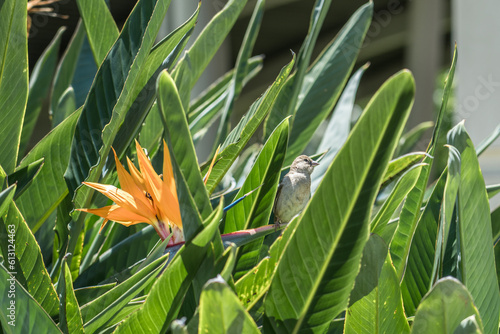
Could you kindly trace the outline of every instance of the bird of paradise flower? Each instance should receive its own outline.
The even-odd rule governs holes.
[[[111,185],[89,182],[82,183],[98,191],[112,200],[115,204],[96,209],[82,208],[77,210],[97,215],[104,218],[99,233],[106,224],[110,220],[126,226],[130,226],[140,223],[147,223],[153,226],[163,242],[172,233],[168,246],[184,241],[183,229],[176,187],[169,152],[164,140],[163,176],[156,173],[149,159],[137,140],[136,145],[139,169],[135,167],[134,163],[127,157],[128,173],[119,160],[113,148],[119,182],[121,189]]]

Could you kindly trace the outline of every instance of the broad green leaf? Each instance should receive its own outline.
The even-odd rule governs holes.
[[[98,181],[101,175],[101,171],[114,139],[125,117],[126,113],[142,88],[138,86],[140,74],[146,61],[155,36],[171,0],[157,0],[152,3],[141,0],[134,8],[122,30],[121,34],[99,69],[78,121],[73,142],[72,141],[70,163],[66,172],[65,177],[71,192],[81,186],[82,181]],[[89,198],[92,191],[87,187],[81,187],[75,195],[74,200],[78,207],[87,207]]]
[[[4,263],[9,271],[15,274],[16,279],[41,306],[48,314],[53,315],[58,314],[58,297],[44,264],[40,248],[36,240],[15,204],[11,201],[7,211],[0,219],[0,239],[4,240],[0,245],[2,253],[4,257]]]
[[[201,140],[207,131],[211,124],[217,120],[217,116],[222,110],[225,104],[227,98],[229,82],[232,77],[233,77],[234,69],[227,73],[205,91],[201,95],[190,107],[188,117],[190,129],[195,144]],[[256,56],[249,59],[246,68],[248,72],[246,76],[243,80],[243,86],[247,84],[247,82],[259,73],[263,66],[263,56]]]
[[[185,54],[176,67],[172,75],[179,91],[184,110],[188,110],[191,90],[229,33],[239,15],[243,9],[247,1],[245,0],[229,0],[221,11],[215,15],[205,27],[191,47]]]
[[[281,169],[285,155],[288,139],[289,120],[287,118],[279,125],[271,135],[259,154],[245,182],[238,193],[234,198],[238,198],[258,187],[258,189],[226,213],[224,228],[224,234],[241,230],[254,229],[268,224],[277,190]],[[263,238],[262,238],[238,249],[237,263],[234,274],[235,281],[237,280],[256,265],[259,259]]]
[[[412,153],[406,154],[395,159],[391,160],[388,166],[383,179],[382,186],[386,185],[388,184],[411,168],[413,166],[427,156],[425,152],[414,152]]]
[[[269,249],[269,255],[262,259],[258,265],[236,282],[235,287],[236,292],[240,300],[257,322],[262,316],[264,311],[263,304],[263,299],[269,288],[278,263],[286,246],[294,232],[298,219],[294,219],[289,223],[284,231],[272,244]]]
[[[351,72],[362,44],[373,14],[373,3],[369,2],[354,13],[336,37],[323,51],[305,75],[297,99],[297,106],[291,106],[295,109],[290,138],[290,143],[287,152],[287,162],[291,163],[296,157],[302,153],[320,124],[324,121],[336,103]],[[300,63],[300,54],[298,59]]]
[[[157,259],[147,266],[125,281],[97,298],[82,306],[81,310],[84,323],[85,332],[92,333],[96,332],[101,328],[118,312],[134,298],[138,293],[159,276],[161,270],[167,263],[169,255],[167,254]]]
[[[457,58],[457,51],[455,47],[455,51],[451,66],[444,87],[441,107],[438,115],[436,125],[433,131],[432,137],[426,152],[429,156],[424,157],[423,163],[427,163],[428,166],[423,167],[418,181],[408,195],[400,215],[400,220],[390,247],[391,256],[399,278],[402,280],[403,278],[408,256],[413,237],[417,228],[417,222],[420,217],[421,206],[431,170],[433,160],[431,157],[434,153],[436,143],[443,124],[443,119],[446,115],[449,96],[452,90],[452,84],[456,66]]]
[[[75,287],[82,287],[97,284],[114,274],[118,273],[144,259],[159,239],[156,232],[152,226],[148,226],[131,236],[123,240],[118,244],[109,249],[99,256],[95,262],[79,275],[75,282]]]
[[[436,244],[436,253],[433,268],[432,279],[429,286],[433,286],[435,282],[438,279],[444,276],[445,257],[446,249],[453,246],[453,242],[451,241],[451,245],[447,245],[449,238],[451,225],[455,223],[452,219],[454,215],[454,210],[456,205],[457,193],[460,185],[461,161],[461,155],[455,147],[447,145],[449,149],[449,153],[447,169],[447,177],[442,200],[438,236]]]
[[[96,299],[103,294],[114,288],[117,284],[116,282],[112,283],[100,285],[86,287],[74,290],[76,298],[77,298],[79,305],[84,305]]]
[[[164,333],[172,321],[176,318],[182,302],[187,291],[191,283],[206,255],[208,246],[216,232],[219,221],[222,216],[222,206],[220,206],[214,211],[216,214],[211,215],[211,220],[204,224],[205,228],[190,241],[187,242],[177,253],[162,274],[155,282],[143,306],[129,317],[117,327],[115,334],[126,333],[131,333],[135,334],[146,333],[150,334],[155,333]]]
[[[371,222],[370,231],[382,237],[385,235],[383,231],[388,227],[388,223],[396,210],[400,205],[416,183],[421,172],[423,165],[416,165],[403,174],[388,197]],[[391,239],[383,239],[388,244],[390,244]]]
[[[24,167],[17,168],[12,174],[8,175],[7,179],[8,185],[16,184],[17,187],[14,199],[17,199],[31,184],[42,168],[44,164],[44,157],[38,160],[31,163]]]
[[[345,309],[358,270],[362,251],[369,235],[369,224],[370,212],[381,182],[385,168],[393,154],[409,114],[413,101],[415,87],[412,75],[407,71],[401,71],[386,81],[373,97],[353,129],[347,141],[332,163],[316,192],[300,217],[298,223],[277,267],[276,272],[265,300],[266,320],[263,326],[281,332],[293,332],[304,330],[321,332],[327,329],[332,319]]]
[[[0,264],[0,280],[5,283],[0,285],[0,307],[3,309],[0,313],[0,321],[2,325],[3,333],[8,334],[41,333],[62,333],[50,317],[38,303],[25,289],[16,279],[17,276]]]
[[[237,297],[221,276],[207,282],[202,291],[199,308],[199,333],[208,333],[212,332],[225,333],[260,333],[255,323],[251,317],[243,307]]]
[[[497,243],[497,240],[500,236],[500,207],[497,207],[491,214],[492,228],[493,238],[493,242]]]
[[[76,105],[78,108],[84,105],[92,86],[98,70],[98,66],[95,62],[91,48],[86,33],[79,51],[76,67],[72,78],[71,85],[75,91],[75,97]],[[84,30],[83,25],[80,29]]]
[[[399,281],[387,250],[387,244],[377,236],[373,235],[366,244],[363,254],[362,266],[357,278],[352,294],[361,287],[371,289],[367,295],[351,304],[346,313],[345,326],[345,334],[351,333],[358,334],[365,333],[369,334],[382,333],[409,333],[410,329],[404,313]],[[368,270],[364,270],[363,264],[369,265],[373,262],[382,264]],[[365,261],[365,256],[371,257]],[[370,252],[370,250],[379,250],[374,252]]]
[[[425,133],[429,130],[433,128],[434,124],[431,120],[427,122],[424,122],[419,124],[413,128],[403,135],[398,146],[397,155],[405,155],[409,153],[413,150],[415,146],[422,138]]]
[[[457,218],[458,222],[459,246],[461,261],[461,279],[473,298],[483,320],[485,331],[489,333],[498,331],[500,307],[500,294],[496,275],[494,253],[491,242],[492,238],[490,210],[484,182],[474,146],[464,127],[463,121],[448,132],[448,142],[460,152],[461,160],[460,184],[458,194]]]
[[[19,150],[19,154],[23,155],[25,152],[30,139],[43,106],[44,101],[47,97],[49,93],[51,84],[56,68],[61,40],[62,35],[66,28],[65,27],[61,27],[35,64],[30,78],[28,99],[26,108],[26,112],[23,125]]]
[[[290,63],[282,69],[274,82],[268,89],[263,96],[253,103],[249,110],[227,137],[221,148],[221,152],[219,158],[212,171],[208,179],[206,184],[209,194],[213,192],[220,181],[241,152],[243,148],[257,129],[270,110],[277,96],[285,83],[294,63],[294,58]]]
[[[155,115],[152,115],[156,122],[162,123],[158,118],[159,114],[157,110],[152,109],[157,94],[157,80],[160,73],[164,70],[170,70],[180,56],[192,33],[199,14],[199,4],[198,8],[188,20],[168,35],[153,48],[139,76],[138,86],[144,86],[127,113],[124,121],[113,142],[113,147],[121,156],[132,142],[144,121],[152,110]],[[163,128],[162,126],[160,131],[155,131],[149,135],[156,135],[156,139],[155,144],[158,144]],[[115,159],[109,159],[104,168],[112,168]],[[143,128],[141,134],[143,135],[152,129]]]
[[[62,94],[58,102],[55,110],[52,116],[52,124],[54,128],[61,123],[65,119],[71,115],[76,109],[76,99],[74,89],[70,85]]]
[[[315,192],[330,164],[347,139],[351,129],[351,119],[358,87],[363,74],[369,65],[367,64],[358,69],[352,76],[341,95],[338,102],[335,107],[321,141],[316,151],[319,154],[328,151],[323,157],[319,166],[315,167],[314,173],[311,176],[311,192]]]
[[[257,0],[254,10],[249,23],[241,46],[237,57],[232,79],[231,80],[226,91],[227,93],[222,109],[216,137],[214,141],[213,149],[214,153],[221,139],[226,137],[229,132],[231,123],[230,117],[236,100],[239,96],[243,87],[243,82],[249,70],[248,61],[250,57],[258,35],[264,12],[265,2],[264,0]]]
[[[7,210],[8,210],[15,193],[17,187],[15,183],[0,192],[0,215],[2,218]]]
[[[313,50],[321,28],[331,3],[331,0],[316,0],[311,15],[308,32],[302,45],[298,55],[296,64],[297,68],[292,77],[288,80],[278,101],[279,102],[269,115],[265,122],[263,135],[266,140],[276,126],[286,117],[291,115],[294,116],[296,111],[297,103],[307,70],[310,64]],[[292,125],[293,127],[293,118]]]
[[[446,277],[437,282],[436,284],[423,299],[416,313],[412,327],[412,333],[418,334],[437,333],[450,334],[457,333],[457,329],[462,321],[470,316],[474,316],[481,333],[483,332],[481,320],[473,298],[465,286],[455,278],[450,277]],[[498,331],[496,329],[490,333]]]
[[[58,282],[58,295],[60,296],[59,319],[59,326],[65,334],[84,333],[82,318],[79,305],[73,289],[71,272],[65,260],[64,262]]]
[[[490,198],[490,199],[499,193],[500,193],[500,184],[496,184],[494,185],[486,186],[486,189],[488,194],[488,198]]]
[[[89,43],[91,47],[96,64],[100,65],[108,53],[118,37],[119,33],[118,29],[110,12],[106,4],[105,0],[99,0],[89,1],[77,0],[78,9],[86,30]]]
[[[81,186],[82,181],[96,182],[100,179],[104,164],[110,152],[112,143],[123,121],[128,110],[143,87],[138,86],[140,76],[148,57],[156,36],[171,0],[160,0],[152,1],[140,0],[134,8],[127,20],[118,39],[102,64],[97,73],[77,124],[71,148],[70,161],[65,174],[65,179],[71,194],[75,191],[73,200],[77,208],[89,207],[93,189]],[[82,217],[78,212],[74,212],[73,217],[77,220],[71,232],[68,249],[72,253],[83,226]]]
[[[169,147],[170,154],[177,162],[180,170],[187,184],[188,188],[203,219],[209,216],[212,210],[209,198],[201,174],[194,146],[184,110],[174,81],[167,71],[162,71],[158,79],[157,88],[157,97],[164,126],[166,135],[170,144]]]
[[[500,136],[500,125],[495,128],[495,129],[492,133],[479,144],[476,150],[478,157]]]
[[[29,73],[28,64],[27,37],[27,10],[25,1],[11,0],[3,0],[0,6],[0,47],[0,131],[1,134],[0,141],[0,164],[8,175],[13,172],[18,160],[19,148],[23,123],[28,96],[28,77]]]
[[[67,149],[71,142],[76,123],[80,114],[81,110],[75,112],[55,128],[38,143],[26,156],[21,162],[18,168],[22,168],[26,167],[44,157],[44,166],[28,188],[16,199],[16,203],[33,233],[37,231],[53,211],[68,193],[67,186],[62,177],[69,161],[69,152]]]
[[[80,20],[57,68],[53,83],[50,104],[50,112],[53,122],[53,127],[58,124],[53,121],[65,119],[61,114],[60,116],[58,106],[62,96],[64,93],[70,86],[72,82],[76,68],[79,54],[85,37],[85,31]]]
[[[401,286],[404,304],[407,315],[414,315],[418,306],[425,294],[430,290],[432,275],[439,220],[447,174],[445,171],[438,180],[418,221],[418,227],[415,232],[409,252],[405,272]],[[422,171],[419,177],[422,178]]]

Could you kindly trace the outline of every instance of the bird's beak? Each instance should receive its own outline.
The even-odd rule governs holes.
[[[319,163],[313,160],[312,163],[312,167],[317,167],[315,166],[321,165]]]

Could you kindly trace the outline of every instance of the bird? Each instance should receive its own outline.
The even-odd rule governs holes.
[[[273,212],[275,217],[274,222],[276,227],[278,227],[282,224],[288,223],[305,208],[311,196],[311,175],[315,167],[320,164],[306,155],[299,155],[293,162],[288,173],[283,178],[279,185],[274,203]]]

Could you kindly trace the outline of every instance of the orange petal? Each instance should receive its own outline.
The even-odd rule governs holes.
[[[120,223],[126,223],[130,225],[139,223],[144,222],[149,222],[149,218],[137,214],[115,204],[115,205],[106,206],[101,208],[91,209],[82,208],[76,210],[97,215],[108,220],[111,220]]]
[[[88,182],[82,182],[86,185],[100,192],[116,203],[117,205],[126,209],[139,215],[146,215],[151,218],[149,220],[155,220],[155,214],[153,209],[150,204],[145,205],[139,201],[136,201],[134,197],[128,193],[112,185],[108,185],[96,183]]]
[[[146,191],[147,191],[145,184],[144,178],[142,176],[139,170],[135,167],[134,163],[127,157],[127,163],[131,176],[134,180],[134,181],[141,190]]]
[[[207,182],[210,175],[212,171],[212,169],[214,165],[219,152],[220,146],[220,144],[217,149],[210,165],[206,175],[205,174],[204,182],[205,186]]]
[[[168,147],[164,139],[163,141],[164,149],[163,170],[163,178],[164,186],[166,186],[174,196],[177,199],[177,195],[175,181],[171,162],[171,158],[169,152]]]
[[[156,213],[151,209],[153,209],[150,204],[149,199],[147,199],[143,191],[137,184],[133,178],[125,169],[119,160],[113,148],[113,150],[118,176],[121,188],[135,198],[136,201],[141,202],[142,207],[150,209],[148,211],[149,215],[153,215]]]
[[[147,191],[152,197],[155,202],[158,203],[160,199],[162,180],[155,171],[150,161],[139,144],[136,139],[136,147],[140,170],[143,178],[144,178],[145,184]]]

